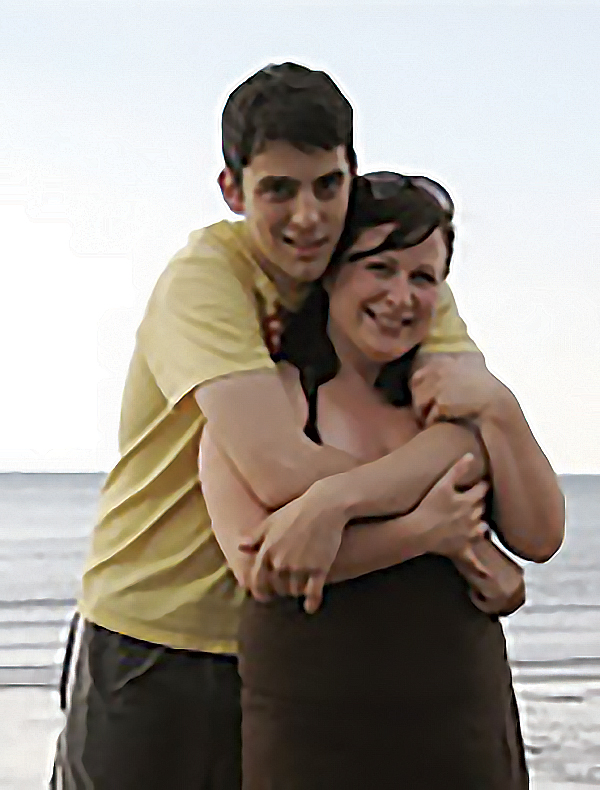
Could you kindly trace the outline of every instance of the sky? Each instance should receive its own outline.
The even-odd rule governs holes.
[[[461,313],[492,370],[514,391],[540,444],[559,473],[600,473],[600,3],[379,2],[224,2],[218,12],[199,2],[4,2],[0,23],[0,338],[2,357],[0,400],[0,471],[108,471],[116,461],[120,396],[139,321],[156,278],[193,229],[229,216],[215,181],[221,167],[219,124],[224,101],[236,84],[266,63],[292,60],[329,71],[354,105],[360,170],[390,169],[433,176],[449,187],[457,205],[457,244],[450,281]]]

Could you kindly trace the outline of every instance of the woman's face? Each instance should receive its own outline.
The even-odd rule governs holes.
[[[368,256],[357,261],[342,263],[333,278],[325,283],[330,299],[328,332],[339,356],[350,353],[362,357],[362,361],[384,364],[400,357],[426,338],[437,301],[439,286],[445,278],[447,249],[442,233],[438,228],[423,243],[407,249],[392,250]],[[388,224],[377,239],[377,229],[366,230],[345,257],[345,261],[358,251],[376,248],[387,236],[391,228]]]

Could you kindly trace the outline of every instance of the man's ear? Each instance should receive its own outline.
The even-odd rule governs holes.
[[[232,172],[229,168],[225,167],[219,175],[218,180],[219,186],[221,190],[223,198],[231,211],[236,214],[243,215],[245,212],[242,187],[236,181]]]

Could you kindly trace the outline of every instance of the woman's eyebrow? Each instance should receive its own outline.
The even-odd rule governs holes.
[[[425,262],[417,263],[413,268],[413,270],[419,270],[424,271],[431,274],[431,275],[436,276],[436,272],[434,267],[430,264]]]
[[[389,247],[388,244],[389,237],[376,247],[368,250],[361,250],[354,253],[348,257],[347,262],[354,262],[362,259],[366,257],[377,255],[384,259],[388,262],[395,261],[388,253],[392,251]]]
[[[381,245],[379,247],[369,250],[362,250],[352,254],[348,257],[347,262],[355,262],[357,261],[375,254],[377,254],[377,251]]]

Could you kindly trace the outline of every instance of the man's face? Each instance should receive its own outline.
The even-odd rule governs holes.
[[[265,271],[284,290],[316,280],[324,273],[343,229],[348,203],[351,180],[345,146],[340,146],[332,150],[316,149],[304,153],[285,141],[268,142],[263,152],[254,156],[251,162],[244,170],[242,188],[237,190],[237,211],[244,214],[256,252]],[[229,205],[233,206],[224,189],[224,194]]]

